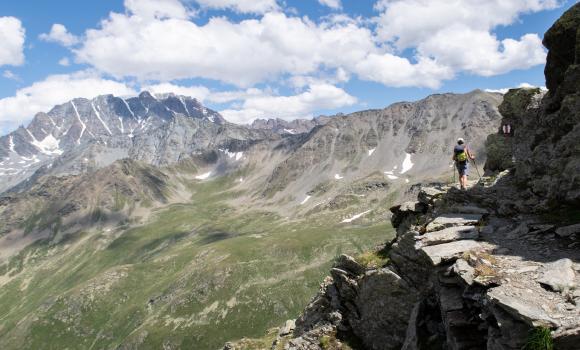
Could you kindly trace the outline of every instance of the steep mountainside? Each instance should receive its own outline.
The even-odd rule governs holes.
[[[107,95],[90,100],[77,99],[36,117],[30,125],[2,138],[2,165],[17,169],[4,172],[0,202],[0,349],[87,348],[180,348],[215,349],[228,340],[259,335],[279,322],[296,316],[306,303],[335,255],[360,253],[394,232],[387,220],[394,199],[414,195],[418,182],[451,178],[450,149],[458,136],[466,137],[480,160],[486,157],[482,147],[485,135],[499,127],[501,95],[476,91],[466,94],[435,95],[416,102],[399,103],[384,109],[285,124],[279,121],[251,127],[230,124],[192,99],[175,95],[153,96],[147,93],[125,100]],[[292,127],[295,133],[280,132],[280,127]]]
[[[289,320],[284,327],[264,338],[226,344],[225,349],[259,349],[270,344],[273,349],[308,350],[360,348],[377,350],[400,349],[479,349],[502,350],[535,349],[577,350],[580,339],[580,218],[579,192],[580,88],[578,76],[580,39],[580,4],[576,4],[557,21],[546,34],[544,42],[549,51],[545,73],[549,91],[546,95],[538,89],[510,90],[500,107],[504,123],[514,127],[514,135],[492,134],[488,139],[487,175],[465,192],[445,183],[423,186],[416,199],[393,207],[391,220],[397,231],[396,237],[380,249],[355,258],[344,255],[338,257],[319,291],[296,321]]]
[[[26,128],[22,127],[7,135],[0,137],[0,177],[2,181],[0,191],[6,190],[31,176],[38,169],[44,165],[48,165],[59,156],[71,152],[79,153],[86,152],[98,144],[110,149],[94,159],[100,168],[127,156],[131,148],[140,147],[148,138],[148,134],[173,122],[177,119],[188,119],[192,125],[215,125],[214,130],[219,125],[227,124],[217,112],[207,109],[193,98],[169,94],[156,97],[144,91],[137,97],[124,99],[110,95],[101,96],[92,100],[82,99],[75,99],[65,104],[57,106],[47,113],[38,113]],[[91,151],[80,161],[91,162]],[[77,168],[83,165],[77,164]]]
[[[287,121],[280,119],[256,119],[249,127],[256,129],[268,129],[280,134],[298,134],[310,132],[314,128],[326,124],[331,118],[329,117],[321,116],[310,120],[302,119],[296,119],[291,121]]]

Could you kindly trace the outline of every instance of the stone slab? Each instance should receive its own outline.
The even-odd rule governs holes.
[[[502,285],[498,287],[490,289],[487,293],[488,299],[502,309],[507,312],[515,318],[520,320],[533,327],[538,327],[540,326],[552,328],[558,326],[557,321],[550,317],[541,307],[542,301],[538,300],[534,301],[536,297],[530,289],[530,292],[523,290],[519,293],[515,293],[513,286]]]
[[[438,231],[428,232],[425,234],[417,237],[420,242],[421,246],[429,246],[441,244],[461,240],[466,240],[468,239],[473,240],[479,238],[479,233],[477,227],[473,226],[457,226],[443,229]]]
[[[479,250],[483,247],[481,244],[475,241],[471,240],[463,240],[431,246],[421,248],[421,251],[425,253],[431,262],[435,266],[440,265],[441,263],[454,260],[460,257],[465,252],[475,250]]]
[[[443,214],[437,217],[431,222],[427,226],[425,231],[430,232],[441,230],[448,227],[477,225],[481,220],[483,215],[479,214],[471,214],[451,213],[449,214]]]

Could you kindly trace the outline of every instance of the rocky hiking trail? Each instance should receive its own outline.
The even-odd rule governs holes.
[[[383,251],[388,251],[389,263],[383,267],[365,267],[346,254],[339,257],[319,292],[296,321],[293,335],[285,325],[271,349],[481,349],[525,349],[534,332],[549,331],[555,349],[577,349],[580,336],[580,253],[578,247],[579,225],[563,225],[540,216],[515,215],[507,209],[513,206],[513,185],[509,176],[499,177],[491,186],[480,183],[465,191],[446,185],[422,188],[415,202],[407,202],[392,208],[392,221],[397,230],[397,237]]]

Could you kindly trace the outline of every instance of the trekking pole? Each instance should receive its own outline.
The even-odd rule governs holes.
[[[482,178],[479,171],[476,163],[474,159],[471,159],[473,163],[477,173],[481,182]]]
[[[453,174],[453,186],[455,186],[456,178],[456,169],[455,160],[452,164]]]

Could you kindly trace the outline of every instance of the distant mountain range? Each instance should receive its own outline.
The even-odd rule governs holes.
[[[478,90],[465,94],[437,94],[416,102],[400,102],[383,109],[290,122],[277,119],[256,121],[251,125],[234,125],[190,97],[171,95],[154,96],[146,92],[127,100],[108,95],[89,100],[76,99],[35,116],[32,123],[0,138],[0,319],[0,347],[8,349],[33,348],[109,348],[128,349],[152,347],[214,349],[226,341],[249,334],[260,335],[269,327],[293,316],[305,306],[336,253],[361,251],[389,237],[392,231],[387,222],[390,206],[399,198],[412,195],[419,184],[435,180],[451,181],[450,153],[457,137],[465,137],[480,161],[484,160],[484,139],[498,130],[501,116],[497,110],[503,96]]]

